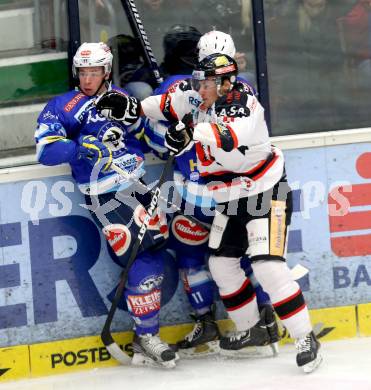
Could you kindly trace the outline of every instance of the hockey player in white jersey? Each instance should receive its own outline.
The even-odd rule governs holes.
[[[279,149],[271,145],[262,107],[255,96],[248,94],[236,80],[238,70],[236,62],[228,55],[214,54],[204,58],[193,73],[191,84],[187,81],[180,83],[174,91],[162,95],[149,97],[141,102],[142,114],[155,120],[173,120],[174,124],[168,128],[166,135],[166,146],[177,155],[193,150],[197,163],[186,180],[192,181],[192,177],[198,176],[203,178],[209,192],[218,204],[218,213],[214,218],[209,240],[211,253],[209,267],[227,311],[236,326],[236,333],[221,338],[220,345],[221,351],[227,355],[243,354],[247,347],[269,343],[267,329],[259,324],[260,318],[255,296],[250,282],[241,268],[240,259],[245,253],[249,254],[255,276],[270,297],[277,314],[294,339],[297,349],[297,365],[309,373],[323,361],[318,351],[320,346],[313,332],[306,303],[298,283],[293,280],[286,262],[287,231],[291,215],[291,191],[288,185],[284,168],[284,157]],[[106,116],[122,119],[130,112],[132,101],[115,93],[108,93],[98,102],[98,109]],[[191,112],[194,123],[185,125],[181,120]]]
[[[174,178],[176,185],[177,193],[182,200],[180,206],[186,215],[178,215],[172,219],[169,232],[168,248],[175,252],[181,273],[185,291],[193,311],[191,317],[195,321],[193,329],[181,340],[176,344],[182,356],[191,357],[219,353],[219,331],[215,318],[214,301],[215,297],[213,281],[207,267],[209,252],[207,248],[208,234],[197,225],[189,222],[186,216],[189,212],[203,224],[211,224],[213,219],[212,209],[215,203],[204,197],[194,197],[192,192],[195,187],[202,194],[203,179],[193,176],[192,183],[184,182],[183,178],[189,176],[189,168],[196,163],[195,153],[189,152],[176,157],[174,168]],[[154,95],[165,94],[175,89],[176,85],[191,77],[193,71],[199,59],[215,52],[234,56],[236,51],[232,37],[220,31],[212,31],[202,35],[189,26],[183,25],[174,25],[164,37],[164,46],[167,54],[166,59],[173,65],[166,68],[171,69],[169,77],[155,90]],[[278,347],[277,342],[279,338],[277,325],[269,297],[262,289],[254,277],[248,257],[246,255],[241,262],[246,273],[253,283],[260,312],[270,332],[273,353],[277,355]],[[172,122],[156,121],[145,119],[145,139],[152,150],[162,158],[166,157],[168,150],[165,145],[165,136],[167,128]],[[237,78],[252,95],[254,90],[245,80]],[[180,228],[188,229],[187,234],[181,233]],[[205,206],[209,212],[202,211]]]

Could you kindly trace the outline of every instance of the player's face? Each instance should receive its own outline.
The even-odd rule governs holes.
[[[103,80],[107,78],[104,72],[104,67],[82,67],[78,69],[78,73],[80,84],[80,88],[83,93],[88,96],[92,96],[97,93],[100,93],[105,88],[104,84],[102,85]]]
[[[204,80],[199,80],[198,92],[203,102],[204,106],[208,107],[208,108],[212,106],[214,102],[218,99],[217,87],[216,80],[213,78],[208,78]]]

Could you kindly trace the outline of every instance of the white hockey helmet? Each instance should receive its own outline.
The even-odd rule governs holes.
[[[105,74],[111,73],[113,56],[110,49],[106,44],[102,42],[96,43],[87,43],[85,42],[78,48],[74,57],[73,58],[72,72],[74,77],[77,77],[77,68],[84,67],[95,67],[100,66],[104,67]]]
[[[236,50],[232,37],[230,35],[220,31],[210,31],[202,36],[199,41],[197,46],[199,50],[199,61],[201,61],[206,57],[212,54],[217,53],[224,54],[234,58]]]

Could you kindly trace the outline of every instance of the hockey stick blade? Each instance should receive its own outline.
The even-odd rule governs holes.
[[[127,365],[131,364],[132,359],[124,352],[123,352],[115,342],[111,343],[113,344],[105,345],[105,346],[108,351],[113,358],[123,365]]]

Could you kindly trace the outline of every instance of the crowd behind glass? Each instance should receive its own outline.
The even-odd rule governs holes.
[[[357,128],[369,126],[368,107],[371,82],[371,0],[264,0],[264,4],[272,136]],[[242,76],[256,86],[251,0],[135,0],[155,55],[159,64],[164,64],[163,39],[169,29],[176,24],[191,26],[202,34],[213,29],[223,31],[233,36],[237,49],[236,57]],[[81,41],[105,41],[110,44],[115,55],[113,76],[115,83],[124,86],[136,79],[146,81],[148,88],[141,90],[143,94],[149,94],[156,86],[145,67],[138,42],[131,32],[120,0],[79,0]],[[0,42],[0,59],[13,59],[30,54],[43,54],[67,51],[67,10],[66,1],[24,0],[0,0],[0,13],[12,9],[33,8],[37,32],[34,47],[21,50],[2,50]],[[27,100],[18,95],[12,100],[0,101],[0,108],[31,103],[29,96]],[[36,88],[39,77],[32,75],[32,88]],[[52,89],[49,95],[45,94],[45,101],[56,92]],[[40,101],[40,94],[34,97],[35,102]],[[69,77],[67,68],[64,77]],[[53,78],[49,82],[53,84]]]

